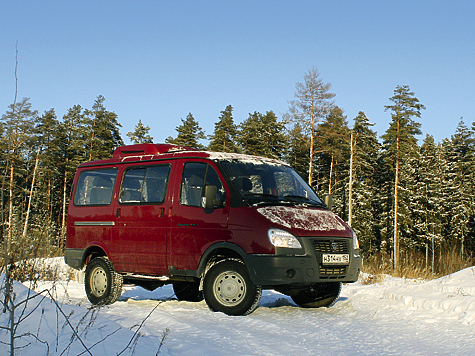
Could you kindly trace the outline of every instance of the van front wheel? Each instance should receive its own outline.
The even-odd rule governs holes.
[[[204,278],[203,285],[203,292],[205,300],[209,307],[213,311],[219,311],[229,315],[247,315],[253,312],[258,306],[261,296],[262,291],[260,287],[253,284],[249,277],[248,271],[240,260],[230,259],[226,259],[218,262],[209,269]]]
[[[111,261],[104,257],[97,257],[90,261],[86,267],[85,276],[85,289],[88,300],[95,305],[107,305],[115,302],[121,297],[123,280],[121,275],[115,272]]]

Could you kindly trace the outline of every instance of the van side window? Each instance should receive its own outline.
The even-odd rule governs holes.
[[[206,180],[206,185],[213,185],[217,187],[218,200],[224,203],[225,197],[225,193],[224,188],[215,169],[209,165],[204,163],[190,162],[192,163],[186,163],[184,167],[182,181],[181,185],[180,204],[190,206],[201,207],[201,199],[204,195],[204,189],[205,185],[204,183]]]
[[[122,184],[119,201],[122,203],[163,203],[165,199],[168,180],[170,170],[170,166],[166,165],[161,165],[159,166],[152,166],[128,169],[125,173]]]
[[[221,201],[221,206],[223,206],[225,202],[226,198],[225,190],[217,173],[213,167],[209,166],[208,167],[206,178],[206,185],[212,185],[217,187],[217,199],[220,203]]]
[[[74,198],[74,205],[80,206],[95,205],[108,205],[111,203],[114,184],[116,179],[117,169],[105,169],[101,170],[90,170],[82,172],[78,180],[77,187]]]

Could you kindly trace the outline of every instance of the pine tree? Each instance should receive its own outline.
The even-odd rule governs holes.
[[[449,149],[448,165],[452,168],[451,172],[452,180],[446,183],[453,184],[453,193],[449,198],[451,203],[450,220],[450,236],[456,240],[460,246],[462,255],[466,252],[466,245],[472,246],[473,232],[473,228],[471,224],[475,215],[474,199],[475,191],[474,154],[474,132],[467,127],[461,118],[457,127],[456,132],[451,138],[449,146],[445,147]]]
[[[262,151],[262,143],[263,139],[262,130],[260,119],[261,113],[255,112],[249,115],[248,119],[243,122],[239,125],[238,141],[242,152],[249,155],[261,155]]]
[[[379,220],[379,200],[378,173],[377,169],[380,146],[375,132],[370,127],[375,124],[370,123],[364,112],[360,111],[354,121],[350,149],[352,158],[352,182],[348,189],[351,193],[349,193],[349,215],[348,220],[353,229],[357,232],[360,242],[360,247],[363,253],[367,254],[371,254],[380,249],[379,229],[375,229]]]
[[[37,119],[35,130],[37,138],[37,145],[40,156],[40,172],[38,182],[38,186],[43,188],[38,192],[41,197],[38,202],[41,204],[41,210],[45,212],[46,218],[51,222],[53,217],[53,203],[60,197],[54,197],[56,185],[56,180],[59,174],[58,169],[58,142],[57,137],[59,133],[59,128],[60,124],[54,109],[50,109]]]
[[[299,174],[304,180],[308,177],[309,161],[308,163],[309,158],[308,155],[309,149],[308,144],[309,140],[305,135],[302,128],[299,124],[295,124],[287,133],[289,150],[288,150],[285,158],[286,162],[290,164]]]
[[[66,222],[67,203],[73,177],[77,167],[80,163],[88,161],[90,156],[90,146],[87,146],[87,139],[91,134],[91,130],[86,115],[81,106],[77,105],[69,109],[67,114],[63,116],[63,120],[60,124],[60,128],[57,135],[58,159],[59,180],[58,184],[61,188],[59,189],[60,197],[57,201],[61,203],[56,209],[59,222],[58,223],[61,227],[61,236],[64,237]]]
[[[97,160],[111,157],[114,150],[118,147],[125,145],[120,135],[119,129],[121,125],[117,120],[117,115],[113,112],[107,111],[104,105],[105,98],[100,95],[95,101],[92,110],[85,110],[86,125],[90,131],[88,137],[86,137],[86,145],[88,149],[89,160]]]
[[[135,130],[132,132],[127,132],[127,134],[126,134],[132,142],[132,143],[136,144],[149,143],[153,143],[153,137],[149,135],[150,127],[142,124],[141,120],[140,119],[138,123],[135,127]]]
[[[214,134],[210,136],[210,142],[208,148],[210,151],[223,152],[229,152],[234,153],[239,152],[239,148],[236,141],[238,132],[237,131],[237,127],[234,123],[234,120],[232,114],[233,109],[231,105],[228,105],[223,112],[222,110],[219,119],[215,124]]]
[[[320,172],[326,172],[327,176],[324,183],[327,187],[328,194],[332,194],[333,184],[339,181],[338,177],[337,167],[339,163],[346,162],[349,157],[349,153],[350,149],[349,144],[350,134],[347,122],[342,110],[338,107],[334,107],[321,123],[318,125],[317,132],[318,139],[316,144],[319,154],[316,156]],[[320,181],[319,186],[324,185]]]
[[[277,117],[273,111],[269,111],[265,113],[267,114],[261,116],[261,126],[263,130],[264,138],[263,136],[264,141],[263,154],[265,157],[278,159],[282,159],[285,154],[287,146],[287,139],[285,135],[285,123],[281,121],[280,123],[277,118]]]
[[[435,250],[438,245],[439,247],[443,237],[444,211],[445,199],[443,194],[444,170],[446,166],[442,156],[441,147],[435,144],[434,138],[428,134],[422,143],[421,150],[420,161],[418,161],[417,168],[419,177],[414,194],[416,202],[413,212],[414,226],[419,241],[425,245],[426,255],[426,267],[431,267],[432,272],[435,272]],[[429,251],[432,252],[430,257]]]
[[[388,129],[382,137],[384,141],[384,147],[387,152],[387,157],[394,173],[394,204],[393,215],[394,219],[393,228],[393,261],[395,270],[399,268],[400,248],[400,234],[402,229],[400,225],[401,219],[405,218],[400,210],[403,205],[399,203],[401,199],[400,194],[403,188],[401,172],[405,169],[408,159],[414,156],[418,152],[416,135],[420,134],[420,124],[412,119],[421,117],[421,110],[426,109],[413,94],[410,90],[408,86],[397,86],[394,92],[394,96],[389,99],[393,104],[384,107],[386,111],[392,111],[391,116],[392,120]]]
[[[296,100],[290,102],[289,112],[287,116],[291,122],[299,124],[304,131],[304,137],[308,137],[309,157],[308,181],[311,186],[313,183],[313,177],[314,171],[313,167],[315,150],[315,142],[317,134],[316,130],[318,122],[326,116],[333,105],[332,99],[336,95],[329,92],[331,86],[328,82],[326,85],[320,77],[319,79],[320,74],[316,68],[313,68],[304,75],[304,83],[297,82],[296,87],[296,91],[294,95]]]
[[[26,169],[27,159],[33,154],[31,149],[34,139],[34,124],[37,114],[37,110],[32,110],[32,106],[28,98],[24,98],[20,101],[10,105],[8,110],[1,118],[3,140],[7,149],[4,157],[4,161],[7,169],[5,171],[6,175],[5,180],[8,187],[8,239],[9,243],[14,243],[14,227],[15,214],[18,219],[21,211],[14,212],[14,206],[19,206],[25,202],[24,192],[27,190],[28,173]]]
[[[194,148],[200,149],[204,149],[204,146],[198,141],[206,138],[204,131],[202,129],[191,113],[189,113],[185,120],[181,119],[183,125],[177,126],[176,130],[178,134],[176,138],[169,137],[165,140],[168,143]]]
[[[238,140],[241,146],[242,152],[246,154],[266,157],[280,159],[284,156],[286,147],[286,138],[284,134],[285,125],[283,122],[279,122],[273,111],[269,111],[264,115],[258,112],[249,115],[249,118],[240,125],[240,128]]]

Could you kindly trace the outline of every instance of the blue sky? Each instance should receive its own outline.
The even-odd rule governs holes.
[[[176,136],[175,129],[190,111],[208,135],[212,134],[220,113],[228,105],[233,105],[235,123],[243,122],[254,110],[263,113],[272,110],[281,118],[294,98],[295,86],[312,67],[317,67],[324,82],[331,83],[337,105],[343,109],[350,124],[360,111],[364,111],[380,137],[388,127],[391,113],[383,111],[397,85],[408,85],[425,107],[421,120],[423,135],[431,134],[438,142],[453,135],[461,117],[468,126],[475,122],[475,2],[471,1],[229,1],[153,1],[149,0],[123,1],[47,1],[3,0],[0,7],[0,114],[5,113],[15,95],[15,46],[18,40],[18,98],[27,97],[40,114],[53,107],[60,119],[75,104],[89,109],[98,95],[104,95],[106,108],[117,113],[124,141],[128,142],[126,133],[133,130],[139,119],[149,127],[155,142],[163,142],[167,136]]]

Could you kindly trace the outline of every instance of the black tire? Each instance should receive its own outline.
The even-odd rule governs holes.
[[[253,312],[258,306],[261,297],[262,291],[260,286],[255,286],[250,279],[247,269],[240,260],[230,259],[226,259],[218,262],[209,269],[204,278],[203,285],[203,290],[204,298],[209,308],[213,311],[219,311],[231,316],[247,315]]]
[[[177,282],[173,284],[173,288],[175,295],[179,300],[191,302],[199,302],[203,300],[203,293],[199,289],[199,282]]]
[[[121,275],[115,272],[111,261],[104,257],[97,257],[90,261],[86,267],[85,276],[85,288],[87,297],[90,302],[95,305],[107,305],[115,302],[121,297],[123,280]]]
[[[301,307],[307,308],[330,307],[334,305],[338,299],[341,291],[342,283],[340,282],[329,282],[325,283],[318,283],[305,290],[299,292],[291,297],[295,303]]]

